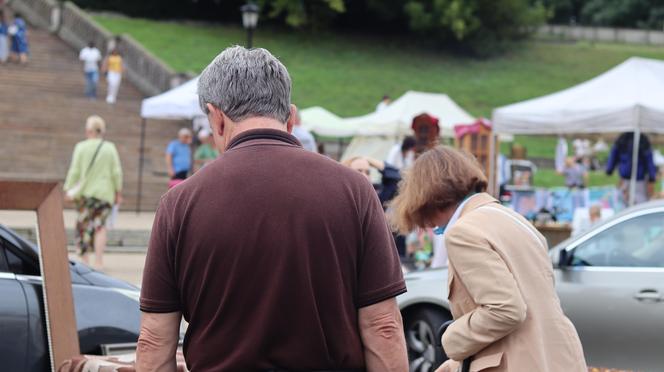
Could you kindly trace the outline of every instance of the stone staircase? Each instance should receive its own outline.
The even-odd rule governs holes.
[[[124,211],[136,208],[140,136],[140,104],[143,97],[137,89],[125,80],[121,87],[116,105],[105,104],[106,85],[102,78],[98,91],[100,99],[93,101],[84,97],[84,80],[81,63],[78,59],[78,51],[72,49],[59,39],[45,31],[37,29],[29,29],[31,56],[30,62],[26,67],[14,64],[0,65],[0,178],[55,179],[64,180],[70,161],[74,145],[84,138],[84,122],[89,115],[98,114],[107,121],[106,139],[115,143],[119,151],[124,173]],[[143,176],[143,196],[141,206],[143,211],[154,211],[160,196],[165,192],[168,179],[165,173],[164,151],[168,142],[174,138],[179,127],[188,123],[172,121],[151,121],[147,123],[145,150],[145,166]]]

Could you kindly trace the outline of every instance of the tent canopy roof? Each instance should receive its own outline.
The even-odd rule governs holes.
[[[381,111],[354,118],[349,118],[345,121],[357,128],[356,135],[369,136],[400,136],[412,134],[411,126],[413,118],[421,114],[426,113],[439,119],[439,124],[441,128],[441,136],[453,137],[453,127],[458,124],[465,124],[474,122],[474,118],[444,94],[409,91]]]
[[[600,133],[633,131],[638,128],[644,132],[664,133],[664,61],[634,57],[590,80],[570,88],[548,95],[499,108],[493,111],[494,130],[499,133],[528,134]]]
[[[170,119],[189,120],[205,115],[200,109],[197,91],[198,81],[197,77],[175,88],[156,96],[142,100],[141,113],[142,118],[151,119]]]
[[[328,137],[337,137],[341,138],[354,136],[356,132],[356,127],[349,124],[343,119],[322,107],[314,106],[300,111],[301,122],[303,127],[319,136]]]

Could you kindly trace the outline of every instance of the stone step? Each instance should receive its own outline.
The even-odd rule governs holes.
[[[4,178],[51,179],[64,180],[69,166],[74,145],[84,139],[84,124],[87,117],[95,113],[105,118],[108,128],[106,139],[115,143],[120,155],[124,176],[123,192],[125,199],[123,210],[134,209],[136,205],[141,124],[140,109],[142,94],[126,80],[122,83],[117,104],[107,105],[103,99],[106,89],[106,82],[102,78],[98,91],[100,99],[95,101],[88,100],[83,94],[85,84],[82,71],[82,64],[78,59],[78,51],[72,49],[52,34],[42,30],[30,28],[29,33],[31,48],[31,58],[28,66],[8,65],[0,66],[0,167],[0,177]],[[168,179],[165,175],[166,167],[163,153],[169,141],[175,137],[178,129],[190,124],[186,122],[150,120],[146,128],[143,198],[140,209],[150,211],[155,209],[159,199],[167,189]]]

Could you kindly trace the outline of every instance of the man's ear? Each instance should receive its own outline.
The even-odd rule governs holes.
[[[297,107],[293,104],[291,104],[290,107],[290,115],[288,120],[286,124],[287,126],[287,131],[288,133],[292,133],[293,126],[294,124],[298,119],[298,111]]]
[[[225,127],[224,116],[220,109],[216,107],[210,103],[207,103],[206,106],[209,112],[208,119],[210,123],[211,130],[218,134],[219,136],[223,136]]]

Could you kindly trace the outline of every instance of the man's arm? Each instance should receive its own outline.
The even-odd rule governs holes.
[[[408,362],[402,320],[395,298],[391,298],[369,306],[359,308],[358,313],[360,332],[363,343],[366,367],[368,372],[377,371],[408,371]]]
[[[150,313],[142,312],[141,325],[140,333],[137,348],[136,370],[139,372],[157,371],[162,372],[176,372],[176,351],[179,339],[179,328],[181,320],[181,312],[161,313]]]
[[[168,174],[172,178],[175,174],[173,167],[172,160],[172,154],[169,152],[167,152],[165,158],[167,166]]]

